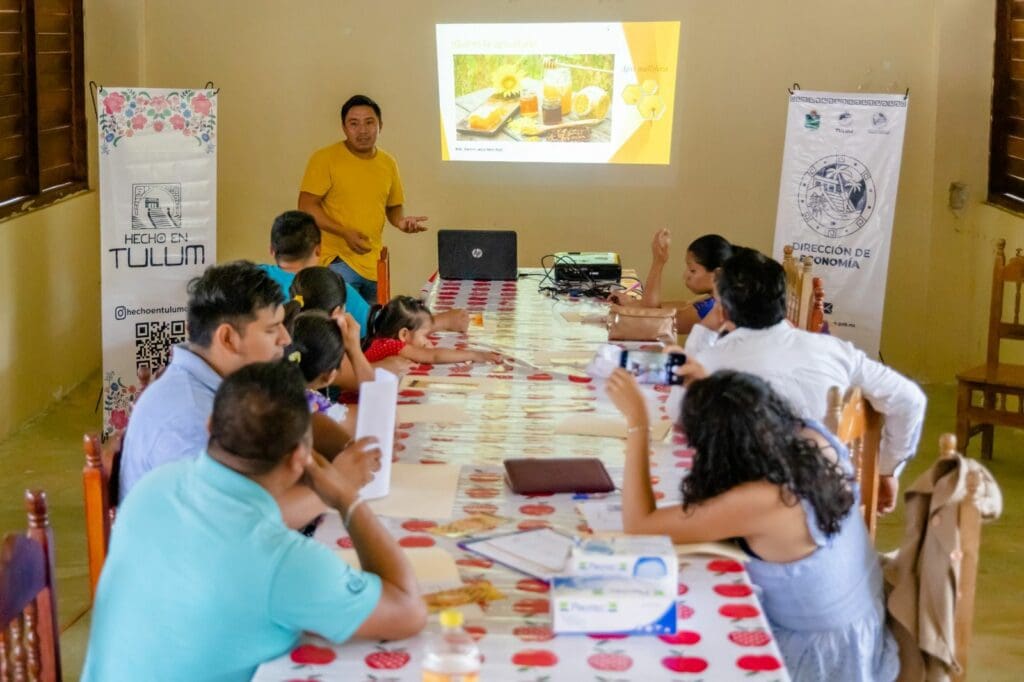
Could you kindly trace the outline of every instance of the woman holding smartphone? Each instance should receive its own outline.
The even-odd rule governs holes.
[[[644,400],[633,376],[620,368],[608,379],[607,394],[627,419],[626,463],[622,499],[624,529],[629,533],[669,535],[676,544],[733,539],[751,556],[747,571],[760,590],[763,607],[793,680],[827,679],[831,682],[884,682],[896,679],[899,670],[897,644],[886,628],[880,566],[857,508],[859,499],[846,449],[818,424],[801,421],[765,381],[748,374],[723,371],[689,385],[680,422],[695,453],[693,469],[682,483],[683,507],[657,509],[650,483],[648,417]]]

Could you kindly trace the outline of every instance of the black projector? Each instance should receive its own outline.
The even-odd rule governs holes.
[[[554,261],[553,272],[555,281],[562,283],[620,282],[622,270],[619,254],[610,252],[558,252],[554,254]]]

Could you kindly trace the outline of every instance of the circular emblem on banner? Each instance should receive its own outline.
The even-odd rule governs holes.
[[[479,248],[476,248],[472,249],[471,254],[473,258],[478,259],[482,258],[483,254],[483,250]]]
[[[831,155],[820,159],[810,166],[800,180],[797,196],[801,216],[808,226],[823,236],[831,238],[842,238],[855,233],[868,221],[873,212],[875,204],[875,186],[870,172],[866,166],[858,160],[848,155]]]

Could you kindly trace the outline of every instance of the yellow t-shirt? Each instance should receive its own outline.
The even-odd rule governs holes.
[[[382,246],[382,234],[386,216],[386,208],[403,204],[404,195],[396,161],[390,154],[378,148],[373,159],[363,159],[353,154],[342,141],[315,152],[309,160],[301,185],[300,191],[323,197],[323,207],[328,216],[346,227],[357,230],[367,236],[371,243],[371,250],[365,254],[355,254],[341,236],[322,231],[322,265],[329,265],[337,256],[366,279],[377,280],[376,265]]]

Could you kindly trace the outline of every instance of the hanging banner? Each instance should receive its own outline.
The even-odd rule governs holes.
[[[905,95],[871,94],[848,94],[796,91],[790,97],[773,254],[781,262],[785,245],[792,245],[795,257],[810,255],[814,260],[813,274],[822,278],[826,296],[825,310],[831,333],[853,343],[871,357],[878,355],[892,230],[908,104]]]
[[[187,282],[216,261],[216,135],[217,93],[213,90],[102,87],[98,91],[99,161],[101,240],[104,436],[124,427],[139,389],[138,372],[143,366],[154,373],[166,364],[171,346],[186,341]]]

